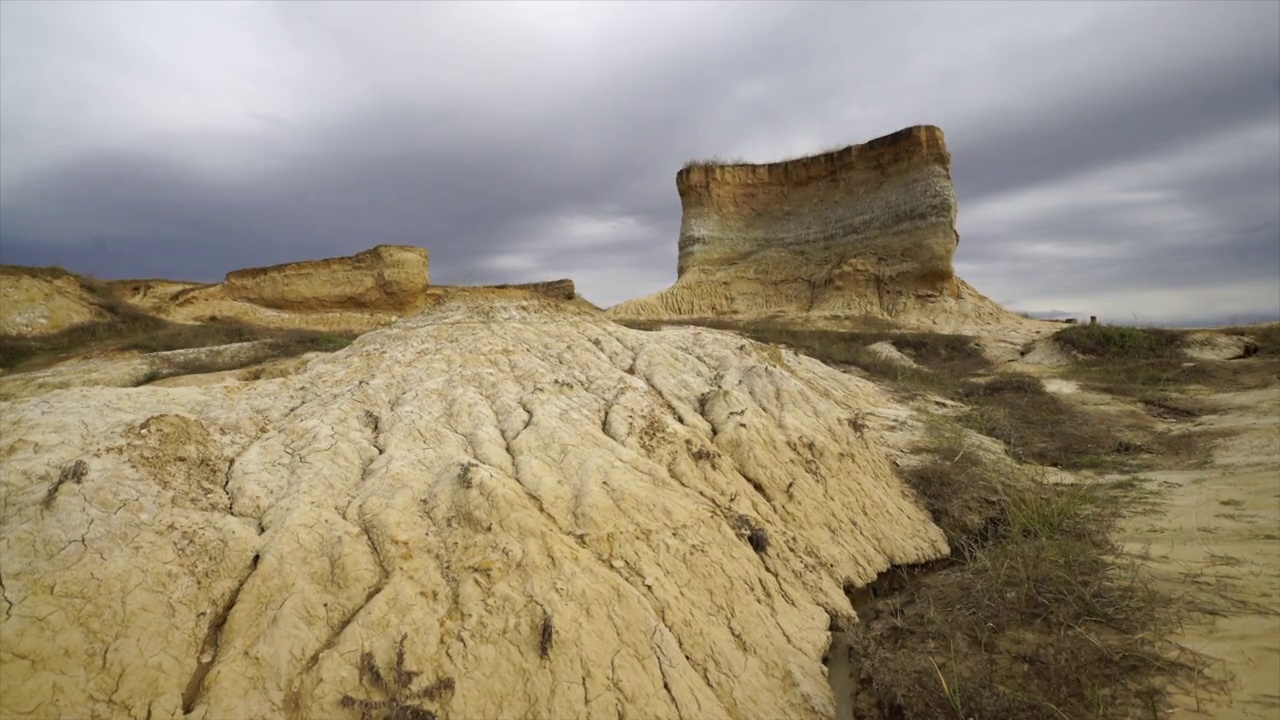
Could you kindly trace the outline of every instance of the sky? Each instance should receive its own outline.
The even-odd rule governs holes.
[[[991,298],[1021,312],[1097,315],[1104,321],[1176,324],[1280,319],[1280,1],[1138,2],[516,2],[28,2],[0,1],[0,263],[62,266],[102,278],[149,277],[216,281],[232,269],[349,254],[383,243],[426,246],[434,282],[475,284],[572,278],[582,296],[603,307],[659,290],[674,282],[681,208],[673,178],[686,159],[713,156],[766,162],[861,142],[916,124],[936,124],[946,132],[959,208],[956,272]]]

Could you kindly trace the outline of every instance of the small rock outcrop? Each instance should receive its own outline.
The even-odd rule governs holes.
[[[429,285],[429,259],[427,250],[419,247],[381,245],[352,256],[292,263],[234,271],[227,274],[220,288],[231,299],[275,309],[309,311],[343,309],[405,311],[418,308]]]
[[[646,319],[784,314],[877,316],[915,323],[1004,321],[1014,316],[956,278],[952,262],[958,241],[955,225],[957,206],[950,175],[950,157],[940,128],[918,125],[863,144],[820,155],[770,164],[693,164],[677,173],[676,184],[683,206],[677,283],[660,293],[617,305],[608,311],[611,317]]]
[[[1190,332],[1182,341],[1182,352],[1190,358],[1197,360],[1231,360],[1244,358],[1256,354],[1258,350],[1257,342],[1246,336],[1213,331]]]
[[[492,290],[455,296],[280,379],[196,387],[72,388],[0,405],[0,716],[8,718],[359,718],[373,707],[402,717],[513,718],[832,718],[836,706],[823,662],[834,616],[855,616],[845,589],[864,586],[891,565],[926,561],[948,553],[943,535],[894,474],[874,434],[849,420],[893,403],[873,385],[796,354],[699,327],[646,332],[619,327],[591,310],[523,290]]]

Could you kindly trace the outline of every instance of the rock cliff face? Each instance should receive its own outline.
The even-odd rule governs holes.
[[[863,586],[892,564],[930,560],[948,552],[942,534],[895,477],[873,432],[856,431],[849,419],[893,404],[871,384],[799,355],[696,327],[645,333],[621,328],[588,309],[517,289],[457,295],[280,379],[199,387],[74,388],[0,406],[0,716],[7,718],[359,718],[361,708],[387,699],[398,717],[511,718],[831,718],[835,706],[823,663],[833,616],[854,616],[844,588]]]
[[[920,125],[841,150],[796,160],[762,165],[692,165],[678,172],[676,182],[683,208],[677,284],[665,291],[610,308],[609,315],[620,318],[664,318],[801,313],[816,315],[870,315],[920,323],[948,315],[996,319],[1008,314],[955,277],[952,262],[958,241],[955,225],[957,206],[949,171],[950,159],[941,129]]]

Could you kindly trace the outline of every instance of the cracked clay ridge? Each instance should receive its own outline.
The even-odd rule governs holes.
[[[0,405],[0,559],[5,613],[0,630],[0,716],[19,718],[357,717],[341,697],[362,697],[361,657],[392,658],[404,637],[404,664],[427,678],[454,678],[454,691],[431,709],[442,717],[830,718],[834,703],[823,664],[831,613],[853,615],[842,587],[865,584],[890,565],[926,561],[948,552],[941,533],[909,497],[871,437],[855,433],[845,421],[886,401],[872,385],[790,352],[768,353],[732,334],[690,328],[650,333],[626,329],[571,307],[512,292],[509,297],[448,301],[417,317],[372,334],[286,378],[194,388],[70,389]],[[166,424],[199,438],[188,454],[140,455],[136,428],[157,414],[183,418]],[[203,504],[183,501],[192,463],[209,470],[222,501]],[[88,465],[81,482],[63,484],[50,508],[42,502],[62,466],[82,458]],[[748,541],[741,516],[768,537],[767,543]]]

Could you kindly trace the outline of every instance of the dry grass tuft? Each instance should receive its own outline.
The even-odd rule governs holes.
[[[962,381],[955,397],[970,406],[959,418],[966,427],[1003,442],[1015,460],[1073,470],[1111,470],[1134,469],[1138,457],[1151,450],[1135,430],[1127,434],[1120,428],[1076,407],[1047,391],[1038,379],[1023,375],[1008,374],[984,382]]]
[[[868,620],[849,629],[845,639],[856,685],[853,717],[865,720],[905,718],[1155,718],[1167,706],[1170,683],[1192,680],[1204,660],[1169,641],[1188,608],[1147,584],[1138,559],[1124,554],[1113,538],[1117,504],[1103,485],[1049,485],[1013,474],[1009,466],[986,459],[963,443],[963,434],[954,428],[948,433],[931,432],[925,451],[934,461],[906,472],[905,479],[946,532],[954,550],[952,559],[924,570],[897,570],[899,589],[876,598],[859,610]]]
[[[740,165],[748,164],[745,158],[738,156],[727,158],[722,158],[718,156],[711,156],[704,158],[692,158],[685,161],[682,166],[682,169],[697,167],[714,167]]]

